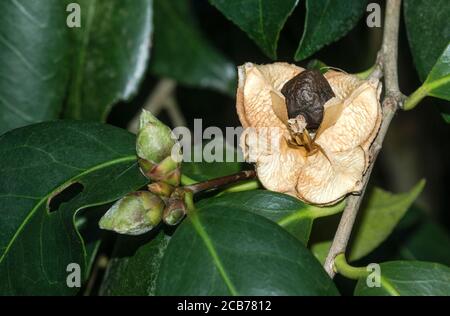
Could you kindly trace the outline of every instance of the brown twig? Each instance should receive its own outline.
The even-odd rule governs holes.
[[[385,16],[385,20],[382,46],[377,59],[377,64],[371,78],[380,78],[384,73],[385,93],[385,97],[382,104],[382,122],[378,134],[371,147],[371,163],[362,180],[362,189],[360,195],[354,195],[347,197],[346,206],[344,210],[337,230],[324,265],[324,268],[331,278],[335,276],[334,264],[334,260],[340,253],[345,253],[354,223],[369,180],[375,162],[390,124],[398,108],[401,107],[404,97],[399,90],[398,79],[397,61],[398,47],[398,33],[401,4],[401,0],[388,0],[386,5]]]
[[[182,188],[189,190],[193,193],[198,193],[203,191],[210,190],[222,187],[226,185],[240,181],[252,179],[256,178],[256,172],[253,170],[246,170],[235,174],[214,179],[185,186]]]

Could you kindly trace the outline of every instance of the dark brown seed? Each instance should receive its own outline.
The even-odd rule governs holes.
[[[286,99],[287,109],[289,119],[294,118],[300,115],[305,117],[307,124],[306,128],[309,130],[316,130],[320,125],[323,119],[324,105],[328,100],[335,96],[326,78],[317,70],[305,70],[287,82],[281,90]]]

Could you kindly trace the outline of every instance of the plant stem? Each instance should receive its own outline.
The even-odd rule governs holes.
[[[410,110],[414,108],[423,98],[427,96],[427,92],[424,85],[422,85],[407,98],[404,104],[403,109],[404,110]]]
[[[253,179],[256,177],[256,172],[253,170],[246,170],[235,174],[214,179],[185,186],[182,188],[189,190],[194,194],[205,191],[219,188],[239,181]]]
[[[334,262],[334,266],[336,271],[337,272],[345,277],[350,279],[357,280],[361,278],[367,277],[368,273],[366,267],[354,267],[349,265],[346,260],[345,255],[342,253],[337,255]]]
[[[371,150],[370,164],[362,180],[362,189],[360,195],[352,195],[347,198],[347,202],[329,252],[323,267],[332,279],[335,275],[334,264],[335,259],[338,254],[345,253],[354,223],[375,162],[383,141],[385,137],[392,119],[405,98],[403,94],[399,91],[398,80],[397,60],[398,48],[398,33],[401,4],[401,0],[389,0],[386,4],[384,29],[382,46],[378,57],[376,66],[372,78],[380,77],[384,72],[384,78],[386,94],[382,106],[382,122],[377,136],[372,145]]]

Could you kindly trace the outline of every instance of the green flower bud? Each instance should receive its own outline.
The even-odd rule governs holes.
[[[167,157],[171,155],[172,148],[176,142],[171,136],[171,129],[160,121],[148,111],[143,110],[140,119],[140,127],[137,135],[136,146],[137,155],[142,159],[146,160],[151,163],[157,164]]]
[[[169,200],[169,202],[167,206],[164,211],[163,220],[167,225],[171,225],[172,226],[176,225],[181,222],[181,221],[184,217],[186,214],[187,210],[184,201],[180,200]]]
[[[181,177],[180,164],[175,162],[170,155],[158,164],[154,165],[143,159],[139,159],[140,168],[143,174],[149,179],[158,182],[164,182],[173,186],[178,186],[180,182]]]
[[[181,188],[176,188],[171,195],[166,204],[166,208],[164,209],[163,218],[164,223],[172,226],[180,223],[187,213],[194,210],[193,195],[191,191]]]
[[[162,199],[155,194],[145,191],[140,191],[131,193],[119,200],[107,211],[99,221],[100,229],[111,230],[121,234],[134,235],[144,234],[152,229],[161,222],[163,212],[165,205]]]
[[[179,172],[181,157],[180,146],[172,136],[171,130],[148,111],[143,110],[140,119],[140,127],[136,141],[136,151],[139,158],[139,163],[141,170],[146,177],[154,181],[163,181],[175,186],[179,184]]]
[[[175,188],[171,185],[164,182],[155,182],[148,185],[148,190],[153,193],[157,195],[165,197],[169,197],[172,193],[174,189]]]

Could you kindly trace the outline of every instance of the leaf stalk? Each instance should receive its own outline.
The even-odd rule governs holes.
[[[337,255],[334,261],[334,267],[336,272],[347,278],[351,279],[356,280],[367,277],[369,273],[368,272],[366,268],[367,267],[354,267],[348,264],[344,253],[340,253],[342,254]]]

